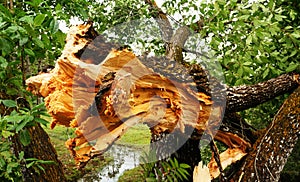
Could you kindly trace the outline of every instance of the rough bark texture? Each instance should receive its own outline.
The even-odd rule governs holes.
[[[36,126],[32,126],[27,128],[30,134],[31,141],[29,145],[25,147],[21,144],[19,140],[17,135],[12,139],[13,143],[13,149],[16,156],[20,151],[24,151],[24,158],[36,158],[40,160],[44,160],[51,161],[55,162],[55,164],[42,164],[43,169],[44,167],[45,172],[41,171],[39,175],[33,168],[22,168],[23,180],[26,182],[42,182],[40,181],[48,182],[52,182],[57,181],[62,182],[66,181],[63,171],[62,163],[58,160],[56,151],[52,145],[50,139],[48,135],[38,123]]]
[[[233,181],[258,181],[269,182],[278,181],[280,177],[280,174],[299,137],[300,131],[300,86],[289,97],[284,103],[281,107],[271,124],[265,130],[261,132],[261,137],[257,140],[252,149],[246,158],[244,164],[240,170],[233,179]]]
[[[265,82],[260,83],[253,85],[247,85],[232,87],[227,88],[227,103],[226,112],[235,112],[244,110],[249,108],[254,107],[267,101],[278,96],[291,91],[297,88],[299,84],[299,74],[295,73],[290,73],[288,74],[284,74],[276,78],[271,79]]]

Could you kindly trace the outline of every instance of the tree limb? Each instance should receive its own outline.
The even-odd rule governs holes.
[[[227,87],[227,101],[226,112],[235,112],[244,110],[261,104],[274,98],[278,96],[289,92],[297,88],[300,82],[299,81],[300,76],[296,73],[290,73],[281,75],[276,78],[271,79],[264,82],[253,85],[245,85],[233,87]]]
[[[149,5],[150,5],[150,7],[149,9],[153,18],[155,19],[158,24],[161,31],[162,37],[164,41],[165,42],[169,42],[173,34],[173,30],[170,22],[165,13],[159,8],[154,0],[145,0],[145,3]]]

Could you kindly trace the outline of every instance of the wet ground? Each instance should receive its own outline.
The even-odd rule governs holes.
[[[77,181],[80,182],[117,182],[119,177],[122,175],[125,170],[131,169],[137,167],[139,164],[140,157],[143,152],[141,149],[139,149],[127,146],[119,145],[113,145],[107,152],[112,158],[113,156],[113,161],[108,165],[105,167],[98,173],[92,176],[87,176]]]

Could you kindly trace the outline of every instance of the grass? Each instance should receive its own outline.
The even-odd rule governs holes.
[[[145,181],[144,175],[144,171],[142,167],[140,166],[137,167],[130,170],[127,170],[119,177],[118,182],[140,182],[138,181],[143,182]]]
[[[48,134],[50,138],[51,142],[55,148],[57,152],[59,160],[62,162],[66,178],[69,182],[76,181],[84,176],[89,176],[92,178],[93,175],[97,175],[97,172],[107,165],[109,165],[109,162],[114,159],[105,154],[103,158],[96,158],[89,161],[85,168],[79,171],[76,167],[73,157],[70,154],[65,145],[65,142],[70,138],[75,137],[74,131],[75,129],[57,125],[52,131],[49,127],[43,127]],[[137,149],[141,148],[145,149],[145,146],[149,144],[150,140],[150,132],[147,126],[142,124],[138,124],[127,131],[115,144],[121,145],[125,145],[137,148]],[[119,181],[143,181],[143,172],[141,167],[138,167],[131,170],[125,171],[125,173],[121,176]]]
[[[151,135],[150,131],[146,125],[142,124],[138,124],[128,129],[128,131],[115,143],[122,145],[132,146],[137,148],[141,147],[143,148],[146,146],[144,145],[149,145],[150,141]]]

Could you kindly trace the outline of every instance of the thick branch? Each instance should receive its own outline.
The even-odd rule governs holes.
[[[267,81],[253,85],[247,85],[232,87],[227,88],[227,103],[226,112],[235,112],[244,110],[259,105],[276,97],[285,93],[287,93],[295,89],[299,84],[299,74],[295,73],[291,73],[287,74],[284,74],[276,78],[271,79]]]
[[[169,42],[173,34],[173,30],[171,24],[168,19],[166,14],[158,7],[154,0],[145,0],[145,3],[150,5],[150,11],[152,16],[156,21],[158,24],[161,31],[161,32],[164,42]]]
[[[191,34],[190,30],[187,26],[183,26],[183,27],[178,28],[175,33],[172,37],[167,49],[166,56],[171,59],[174,58],[177,62],[182,63],[184,63],[183,58],[182,52],[183,50],[184,45],[186,41],[190,35]]]
[[[272,122],[266,130],[265,130],[263,135],[258,139],[253,148],[247,157],[243,166],[239,172],[235,177],[236,181],[241,178],[241,181],[278,181],[282,170],[297,141],[299,137],[300,129],[299,120],[300,122],[300,86],[289,97],[284,103],[277,114]]]

